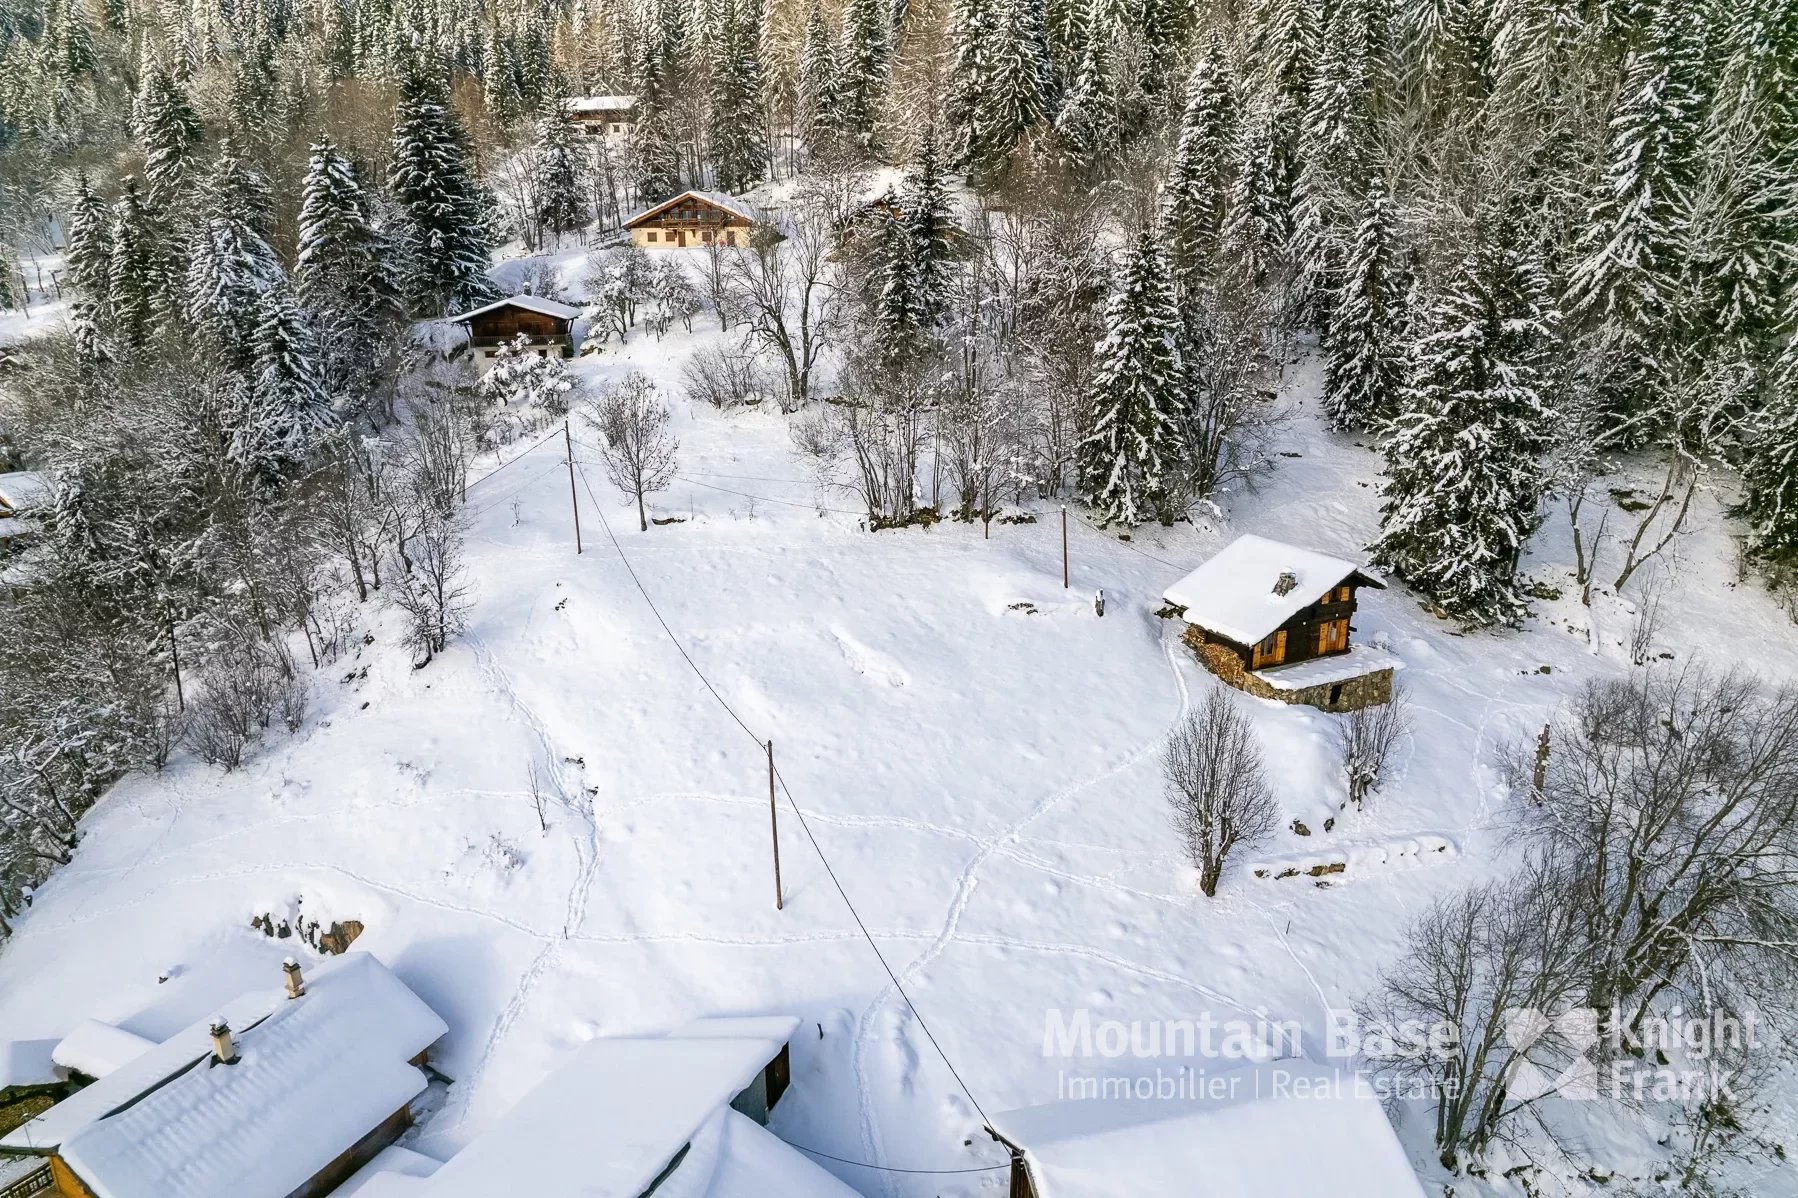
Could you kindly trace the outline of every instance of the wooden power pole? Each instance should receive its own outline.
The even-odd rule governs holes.
[[[766,744],[773,856],[774,879],[776,892],[776,905],[777,911],[784,909],[783,889],[781,884],[776,793],[776,779],[772,739]]]
[[[1065,590],[1069,588],[1068,532],[1067,517],[1067,510],[1064,503],[1060,510],[1061,520],[1061,535],[1063,562],[1063,584]]]
[[[582,554],[581,534],[575,480],[575,473],[572,452],[572,444],[569,423],[565,418],[564,425],[565,446],[567,453],[567,460],[570,486],[571,504],[578,555]]]

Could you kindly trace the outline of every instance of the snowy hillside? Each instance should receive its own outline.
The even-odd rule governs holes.
[[[1355,634],[1399,656],[1415,715],[1393,774],[1364,812],[1345,811],[1326,713],[1248,700],[1287,823],[1257,862],[1349,864],[1329,877],[1256,878],[1238,862],[1214,901],[1202,898],[1170,828],[1157,759],[1168,731],[1216,682],[1155,613],[1162,589],[1240,532],[1262,531],[1353,558],[1377,534],[1376,453],[1321,429],[1318,360],[1307,349],[1281,384],[1293,416],[1271,476],[1228,497],[1214,525],[1143,528],[1127,542],[1070,516],[1071,587],[1063,589],[1057,507],[1036,506],[1036,522],[862,532],[854,501],[809,484],[779,412],[675,405],[681,477],[653,502],[649,532],[596,465],[592,431],[573,421],[583,552],[577,556],[561,439],[476,464],[468,548],[475,600],[467,633],[418,671],[391,615],[367,606],[368,643],[310,678],[314,709],[293,738],[273,737],[230,775],[179,754],[160,775],[127,777],[88,815],[73,863],[52,875],[0,954],[0,1026],[8,1037],[60,1036],[77,1020],[139,1005],[158,974],[248,930],[252,914],[291,907],[367,925],[357,945],[381,957],[451,1025],[438,1065],[455,1083],[408,1144],[441,1157],[482,1131],[583,1039],[729,1012],[799,1014],[793,1092],[773,1126],[786,1139],[847,1160],[948,1176],[825,1165],[870,1196],[1001,1194],[1005,1158],[899,996],[826,872],[825,861],[985,1113],[1055,1100],[1061,1062],[1042,1055],[1047,1011],[1136,1020],[1248,1015],[1299,1022],[1321,1038],[1325,1010],[1352,1006],[1401,952],[1405,921],[1435,894],[1506,871],[1498,828],[1513,803],[1494,766],[1502,742],[1530,737],[1581,682],[1629,671],[1627,611],[1600,595],[1594,644],[1571,586],[1565,528],[1551,519],[1524,568],[1559,591],[1520,632],[1458,633],[1397,586],[1364,599]],[[1657,653],[1798,678],[1798,637],[1772,600],[1736,578],[1712,494],[1702,520],[1671,551]],[[672,387],[689,352],[717,334],[700,329],[579,359],[577,373],[596,388],[636,367]],[[779,811],[784,910],[774,908],[765,750],[767,739],[821,856],[783,797]],[[1450,1181],[1433,1162],[1427,1110],[1398,1111],[1398,1130],[1425,1180]],[[1754,1194],[1798,1194],[1792,1175],[1771,1165],[1747,1181]],[[1623,1138],[1592,1155],[1625,1175],[1638,1161]],[[1510,1182],[1454,1180],[1457,1192],[1514,1193]],[[530,794],[532,769],[545,781],[544,830]]]

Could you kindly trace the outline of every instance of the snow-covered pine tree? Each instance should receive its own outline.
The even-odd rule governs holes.
[[[1179,343],[1180,322],[1167,265],[1154,231],[1146,228],[1137,235],[1121,266],[1121,283],[1107,303],[1104,338],[1097,347],[1089,433],[1076,450],[1079,493],[1106,521],[1132,525],[1151,519],[1170,523],[1177,511],[1183,371]]]
[[[401,308],[389,242],[376,227],[371,203],[349,159],[333,144],[322,141],[311,148],[298,219],[298,248],[293,275],[294,297],[314,324],[319,345],[319,374],[328,394],[355,396],[365,394],[375,385],[380,348]]]
[[[149,187],[147,202],[160,213],[173,214],[185,194],[193,169],[197,148],[204,136],[203,126],[184,89],[161,63],[146,52],[136,116],[136,134],[145,154],[145,177]]]
[[[909,175],[900,201],[908,227],[912,250],[918,314],[924,328],[934,328],[948,307],[954,280],[955,250],[950,238],[953,227],[950,202],[938,149],[934,122],[927,122],[921,138],[915,167]]]
[[[799,66],[796,102],[796,135],[808,150],[816,152],[835,125],[834,97],[835,93],[837,49],[821,6],[814,0],[809,11]]]
[[[1373,559],[1436,603],[1449,616],[1471,625],[1516,622],[1528,609],[1517,578],[1519,557],[1538,523],[1543,490],[1540,456],[1551,437],[1554,417],[1542,395],[1543,373],[1558,337],[1558,316],[1540,265],[1530,255],[1514,220],[1495,218],[1476,231],[1477,244],[1454,279],[1429,308],[1409,346],[1407,380],[1382,445],[1386,459],[1381,536],[1372,548]]]
[[[544,231],[560,237],[584,226],[588,222],[587,193],[585,184],[586,162],[575,144],[573,131],[560,102],[549,105],[539,118],[536,131],[538,158],[538,219]]]
[[[463,310],[491,298],[495,293],[487,274],[492,243],[483,196],[471,174],[467,136],[449,108],[438,62],[427,50],[410,53],[403,68],[393,134],[389,184],[405,221],[401,231],[407,275],[404,290],[414,311],[421,314]]]
[[[1609,359],[1607,398],[1619,421],[1632,421],[1645,433],[1652,421],[1642,419],[1658,406],[1655,357],[1674,321],[1692,194],[1701,108],[1702,49],[1694,0],[1668,0],[1653,9],[1645,34],[1626,57],[1621,99],[1609,129],[1607,164],[1567,287],[1567,313]]]
[[[1403,378],[1406,325],[1405,301],[1409,288],[1401,246],[1396,203],[1384,179],[1377,176],[1367,184],[1361,216],[1326,341],[1328,355],[1323,404],[1333,426],[1339,429],[1365,429],[1375,427],[1392,412]]]
[[[1053,125],[1063,159],[1085,174],[1103,170],[1120,149],[1119,108],[1112,52],[1115,29],[1109,5],[1103,0],[1069,0],[1070,35],[1077,38],[1077,50]]]
[[[992,50],[999,28],[999,0],[954,0],[950,18],[951,65],[944,105],[944,115],[947,158],[953,167],[963,170],[988,157],[982,141],[982,116],[992,85]]]
[[[221,143],[219,153],[203,187],[189,251],[182,306],[189,324],[228,368],[247,374],[253,370],[257,329],[261,319],[263,293],[285,280],[285,273],[266,238],[269,204],[267,183],[239,154],[229,137]]]
[[[1042,0],[996,0],[995,27],[985,54],[986,78],[975,113],[972,141],[978,147],[968,166],[976,176],[987,176],[999,169],[1028,131],[1053,116],[1058,98],[1054,67],[1049,61]]]
[[[75,198],[71,206],[68,233],[67,264],[71,283],[96,306],[104,307],[107,297],[107,277],[111,252],[110,232],[111,216],[105,201],[94,192],[84,171],[77,178]]]
[[[843,132],[866,141],[872,134],[887,82],[892,38],[892,8],[888,0],[848,0],[843,13],[842,51],[832,98],[832,105],[837,115],[836,124]]]
[[[249,407],[249,419],[233,433],[232,456],[239,466],[268,483],[291,481],[294,468],[306,461],[319,437],[335,423],[329,398],[319,373],[318,348],[311,329],[286,285],[270,286],[261,296],[255,342],[256,372]]]
[[[122,182],[120,198],[113,204],[110,231],[110,255],[107,267],[107,301],[103,319],[125,346],[132,349],[144,348],[169,312],[169,283],[158,239],[158,231],[148,212],[136,178],[128,177]]]
[[[1798,341],[1789,340],[1772,373],[1769,389],[1742,442],[1746,451],[1742,467],[1742,496],[1735,513],[1749,525],[1744,547],[1750,556],[1789,583],[1798,582]]]
[[[1234,87],[1221,34],[1214,34],[1189,81],[1185,108],[1163,199],[1163,240],[1180,297],[1193,293],[1209,272],[1227,210],[1238,145],[1237,115]]]
[[[922,346],[925,327],[919,292],[918,262],[912,227],[900,207],[900,200],[890,187],[874,204],[874,227],[866,262],[866,299],[870,338],[882,367],[898,367],[912,360]]]
[[[736,193],[749,187],[767,172],[767,141],[762,123],[759,29],[736,2],[720,3],[713,38],[706,144],[717,187]]]

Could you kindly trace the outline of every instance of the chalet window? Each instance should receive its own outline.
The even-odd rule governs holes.
[[[654,231],[649,231],[646,235],[647,242],[652,243],[656,243],[658,239],[657,233]]]
[[[1337,591],[1337,602],[1348,602],[1351,598],[1352,590],[1351,586],[1346,584],[1339,587]]]
[[[1286,630],[1279,630],[1253,647],[1251,669],[1280,664],[1284,661],[1286,649]]]
[[[710,244],[713,239],[713,233],[710,231],[705,231],[702,235],[703,242]]]

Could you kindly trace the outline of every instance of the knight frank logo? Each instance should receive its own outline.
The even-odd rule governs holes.
[[[1519,1062],[1507,1087],[1512,1096],[1525,1102],[1552,1095],[1571,1100],[1587,1101],[1599,1098],[1599,1071],[1591,1051],[1599,1045],[1598,1011],[1591,1008],[1574,1008],[1553,1016],[1537,1009],[1512,1009],[1502,1015],[1505,1040]],[[1557,1075],[1539,1061],[1550,1053],[1569,1058]]]

